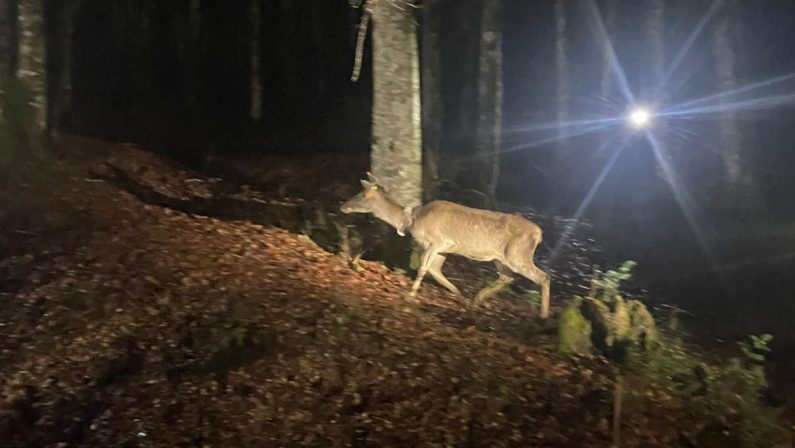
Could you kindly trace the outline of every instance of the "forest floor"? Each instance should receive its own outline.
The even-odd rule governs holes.
[[[226,209],[213,202],[214,195],[227,187],[222,179],[207,177],[135,147],[73,138],[60,147],[61,158],[53,170],[2,181],[0,221],[0,436],[4,446],[137,446],[310,447],[535,446],[610,447],[614,367],[597,357],[564,358],[555,353],[555,323],[538,319],[536,309],[518,294],[504,294],[476,310],[428,280],[416,302],[404,299],[411,278],[373,262],[351,263],[303,236],[278,227],[322,202],[328,210],[337,206],[339,198],[355,190],[362,167],[323,162],[314,167],[297,160],[273,158],[257,184],[226,193],[240,202]],[[659,391],[644,390],[653,404],[626,414],[622,422],[623,446],[680,446],[688,430],[670,397]],[[243,215],[269,214],[270,227],[257,224]],[[481,278],[460,285],[469,297]],[[328,172],[333,172],[336,184],[328,185]]]

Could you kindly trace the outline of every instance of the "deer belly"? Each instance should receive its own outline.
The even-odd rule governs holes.
[[[467,258],[478,261],[490,261],[501,258],[499,252],[488,248],[481,247],[465,244],[455,244],[446,252],[466,257]]]

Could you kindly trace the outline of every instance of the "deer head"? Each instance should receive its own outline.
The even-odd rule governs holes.
[[[381,208],[385,201],[385,191],[380,187],[372,174],[367,172],[368,180],[360,180],[363,187],[363,191],[348,200],[341,206],[340,210],[345,214],[354,213],[374,213]]]
[[[402,235],[411,221],[411,209],[406,209],[396,202],[382,186],[380,186],[374,176],[368,172],[368,180],[360,180],[364,190],[342,204],[340,211],[345,214],[356,213],[369,213],[395,227],[400,235]]]

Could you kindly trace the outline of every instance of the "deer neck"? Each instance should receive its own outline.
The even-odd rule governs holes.
[[[384,221],[396,229],[398,234],[403,236],[407,230],[409,230],[413,222],[413,212],[411,208],[402,206],[393,201],[384,200],[381,205],[374,210],[374,215],[378,218]]]

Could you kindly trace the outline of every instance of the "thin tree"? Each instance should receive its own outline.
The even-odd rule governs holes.
[[[502,0],[484,0],[482,4],[478,72],[478,113],[476,145],[478,160],[482,165],[478,171],[480,179],[479,187],[491,202],[493,207],[496,197],[496,193],[499,177],[499,151],[501,143],[502,133],[503,75],[502,28],[503,7]]]
[[[569,87],[569,76],[568,47],[567,34],[568,24],[565,4],[565,0],[555,0],[554,5],[555,43],[555,56],[556,78],[555,90],[556,96],[556,118],[558,125],[558,146],[559,150],[563,150],[567,147],[564,138],[566,131],[561,125],[568,120],[569,112],[569,100],[570,96]],[[565,151],[561,151],[561,156],[567,158]]]
[[[718,87],[720,91],[730,91],[736,88],[737,84],[736,79],[737,62],[736,41],[738,23],[733,14],[737,7],[735,0],[725,0],[714,25],[712,29],[711,38],[717,76]],[[718,125],[720,149],[726,175],[726,181],[731,186],[740,186],[746,179],[742,168],[740,139],[739,138],[738,121],[735,113],[728,111],[721,118]]]
[[[35,110],[35,121],[39,132],[44,132],[47,127],[47,80],[44,21],[44,0],[19,0],[17,18],[18,24],[18,57],[15,76],[32,94],[32,105]]]
[[[440,37],[442,13],[438,0],[431,0],[423,3],[421,10],[422,17],[420,54],[422,110],[422,133],[424,169],[425,180],[424,185],[425,196],[429,197],[435,194],[432,187],[440,175],[438,163],[442,149],[442,124],[444,113],[441,79],[442,74],[441,53],[441,42]]]

